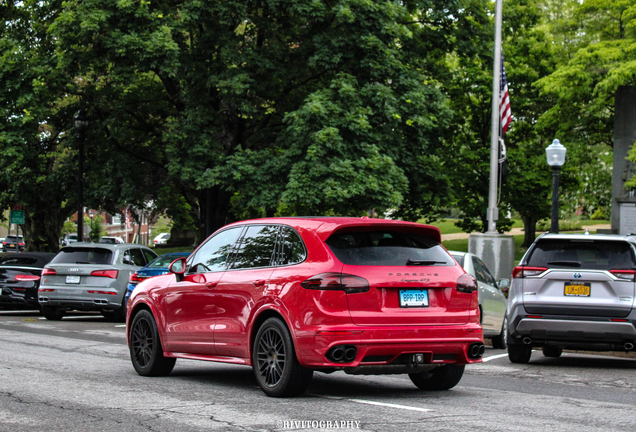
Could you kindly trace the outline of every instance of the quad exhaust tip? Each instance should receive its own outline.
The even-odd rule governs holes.
[[[634,349],[634,343],[630,342],[626,342],[624,345],[625,352],[626,351],[630,351]]]
[[[485,347],[483,343],[475,343],[473,344],[472,344],[468,347],[467,354],[470,359],[478,359],[480,358],[484,355],[485,351]]]
[[[532,338],[528,337],[524,337],[522,341],[523,341],[524,344],[528,345],[532,344]]]
[[[338,345],[330,349],[326,356],[329,361],[336,363],[349,363],[355,360],[357,353],[357,349],[355,346],[347,345]]]

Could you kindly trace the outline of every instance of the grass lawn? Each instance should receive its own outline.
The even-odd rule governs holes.
[[[451,234],[464,232],[454,224],[459,219],[442,219],[428,224],[438,227],[440,230],[441,234]],[[514,219],[512,227],[513,228],[523,227],[523,221]],[[420,223],[425,223],[424,219],[422,219],[417,222]]]

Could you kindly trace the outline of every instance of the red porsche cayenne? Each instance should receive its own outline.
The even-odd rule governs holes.
[[[428,390],[442,390],[454,387],[461,380],[465,364],[481,361],[484,350],[476,281],[460,267],[440,244],[441,237],[438,228],[414,223],[378,219],[333,217],[251,219],[231,224],[214,233],[186,259],[182,257],[171,264],[171,273],[142,282],[134,292],[128,304],[127,335],[133,366],[141,376],[169,375],[177,358],[206,360],[252,366],[258,383],[267,395],[276,397],[299,396],[308,388],[314,371],[329,372],[341,370],[349,374],[407,374],[417,387]]]

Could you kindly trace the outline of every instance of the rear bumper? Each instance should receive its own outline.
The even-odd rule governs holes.
[[[467,354],[470,344],[483,344],[483,334],[481,326],[474,324],[450,326],[420,326],[370,327],[350,326],[334,328],[318,328],[296,334],[298,360],[303,366],[316,369],[337,369],[352,373],[357,369],[364,369],[368,372],[359,373],[381,374],[389,373],[390,367],[402,365],[406,356],[413,354],[424,354],[424,365],[480,363],[481,359],[470,359]],[[331,348],[342,345],[355,347],[357,351],[354,361],[343,363],[334,363],[327,358],[327,354]],[[339,331],[338,336],[319,334],[326,331]],[[348,336],[342,332],[351,332]]]
[[[625,342],[636,342],[636,311],[632,311],[626,318],[618,320],[612,317],[592,317],[570,316],[544,315],[539,318],[534,316],[530,319],[523,305],[519,305],[509,316],[509,331],[508,344],[515,345],[524,344],[524,337],[533,346],[556,345],[575,347],[582,349],[586,348],[603,350],[601,345],[608,344],[607,350],[612,350],[616,348],[608,345],[615,345],[621,346]]]

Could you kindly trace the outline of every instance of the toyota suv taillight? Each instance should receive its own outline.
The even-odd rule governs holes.
[[[548,269],[544,267],[534,267],[518,266],[513,269],[512,274],[513,279],[522,278],[539,275]]]

